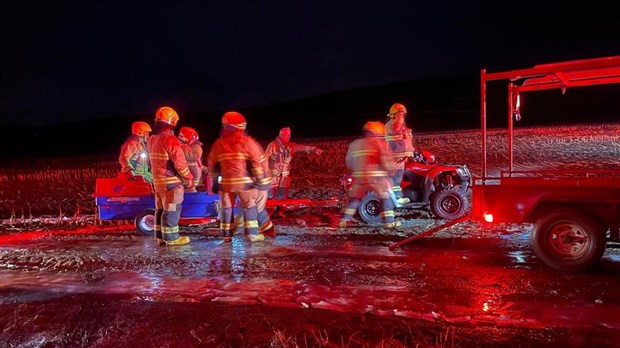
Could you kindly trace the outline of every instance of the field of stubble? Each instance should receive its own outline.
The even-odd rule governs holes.
[[[11,163],[10,167],[0,167],[0,218],[12,221],[25,221],[42,217],[66,219],[95,213],[94,192],[96,178],[115,177],[119,167],[114,159],[116,154],[93,154],[79,158],[49,158]],[[542,169],[607,169],[620,167],[620,123],[606,124],[527,128],[516,129],[514,139],[514,167],[519,170]],[[291,196],[299,198],[324,199],[344,196],[340,183],[340,177],[346,173],[344,159],[347,148],[353,138],[293,140],[318,146],[324,150],[323,155],[297,155],[293,161]],[[416,147],[433,152],[441,163],[467,164],[474,175],[481,175],[481,135],[477,129],[447,132],[415,134]],[[487,142],[488,175],[507,168],[507,131],[489,130]]]

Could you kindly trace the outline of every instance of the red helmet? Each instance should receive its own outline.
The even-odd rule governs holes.
[[[155,120],[160,121],[161,121],[168,124],[174,128],[179,120],[179,117],[176,111],[170,107],[166,106],[159,108],[156,113]]]
[[[230,111],[225,113],[222,118],[222,125],[225,126],[231,126],[238,129],[246,129],[247,124],[245,118],[241,113],[233,111]]]
[[[139,121],[132,123],[132,134],[142,137],[143,137],[148,134],[147,133],[152,131],[150,125],[145,122]]]
[[[191,143],[194,141],[199,139],[199,136],[197,132],[194,128],[188,127],[182,127],[179,131],[179,137],[183,142],[187,143]]]

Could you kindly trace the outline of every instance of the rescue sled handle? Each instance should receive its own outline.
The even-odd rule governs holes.
[[[487,154],[486,133],[487,128],[486,123],[486,85],[488,81],[509,80],[508,87],[508,136],[509,172],[513,171],[513,116],[519,117],[519,101],[518,96],[520,92],[524,92],[553,89],[560,89],[564,92],[568,87],[576,87],[620,83],[620,56],[606,57],[537,65],[532,68],[492,73],[487,73],[485,68],[481,70],[480,88],[481,94],[481,136],[482,154],[481,161],[482,171],[481,176],[483,181],[487,176],[486,155]]]

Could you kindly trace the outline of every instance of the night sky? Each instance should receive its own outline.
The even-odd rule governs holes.
[[[231,109],[279,103],[336,91],[432,77],[476,76],[482,67],[494,71],[529,67],[537,64],[620,54],[618,12],[602,2],[590,1],[570,5],[566,2],[512,1],[437,1],[247,1],[184,1],[78,1],[2,1],[1,124],[43,125],[88,119],[140,115],[151,117],[158,106],[166,104],[174,107],[181,113]]]

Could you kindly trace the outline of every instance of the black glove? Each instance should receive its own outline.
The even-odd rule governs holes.
[[[217,178],[216,178],[212,180],[212,186],[211,190],[213,193],[217,193],[222,190],[221,184],[219,183],[218,182]]]

